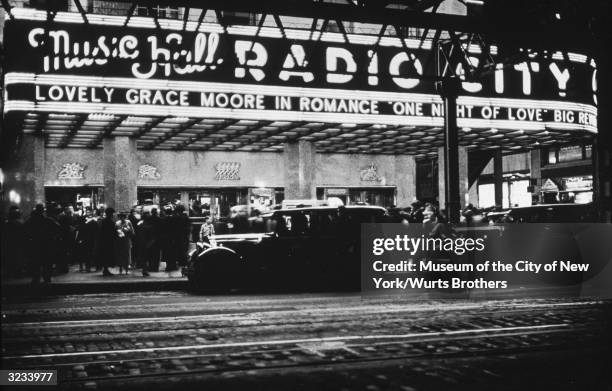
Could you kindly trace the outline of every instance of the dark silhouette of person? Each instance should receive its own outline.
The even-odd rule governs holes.
[[[177,205],[174,215],[172,217],[171,245],[174,250],[173,258],[168,261],[166,269],[167,272],[178,270],[178,266],[186,266],[189,249],[189,243],[191,228],[191,223],[186,213],[186,208],[182,205]]]
[[[61,234],[61,229],[58,223],[45,215],[45,210],[43,204],[38,204],[24,225],[25,241],[25,246],[29,262],[29,266],[33,284],[38,284],[42,275],[44,282],[51,282],[52,269],[55,258],[54,256],[57,252],[57,247]]]
[[[63,246],[60,263],[58,266],[59,272],[64,273],[68,272],[70,264],[74,263],[76,250],[76,229],[79,223],[78,218],[75,214],[72,206],[65,207],[63,212],[58,215],[57,220],[62,230],[62,240]]]
[[[96,238],[98,234],[98,221],[91,208],[86,208],[84,219],[82,219],[77,229],[76,241],[77,243],[77,252],[79,260],[80,271],[90,272],[92,263],[95,258],[95,248]]]
[[[150,246],[148,250],[149,265],[149,271],[158,271],[160,262],[161,242],[163,227],[163,222],[158,212],[158,208],[152,208],[151,211],[150,222],[152,226],[153,230],[153,239],[152,246]]]
[[[116,232],[114,216],[115,212],[113,208],[107,208],[105,211],[105,217],[101,220],[98,237],[98,243],[97,248],[99,261],[103,268],[103,276],[110,276],[114,275],[107,269],[115,265],[115,258],[114,243],[116,236]]]
[[[1,256],[2,274],[6,276],[18,276],[23,272],[25,264],[24,263],[25,236],[24,225],[21,219],[21,211],[19,207],[12,205],[9,209],[6,220],[2,222],[1,241]]]
[[[59,217],[61,210],[60,206],[56,202],[51,202],[47,204],[46,213],[46,217],[50,218],[55,224],[55,225],[59,230],[59,234],[55,237],[53,246],[48,255],[51,259],[51,264],[61,273],[66,273],[68,268],[67,265],[67,258],[66,254],[67,252],[65,236],[59,221]]]
[[[137,210],[136,208],[132,208],[128,216],[128,219],[132,225],[134,232],[142,217],[141,214],[141,210]],[[132,254],[131,254],[133,262],[137,262],[138,257],[136,253],[137,253],[137,247],[135,243],[135,238],[132,247]]]
[[[173,243],[174,235],[174,218],[173,211],[171,206],[166,206],[162,211],[159,218],[159,235],[158,239],[161,252],[161,261],[166,262],[166,266],[176,264],[175,256],[176,250]]]
[[[152,217],[149,212],[144,212],[142,219],[138,224],[136,228],[136,245],[138,248],[137,253],[139,258],[138,261],[142,269],[143,276],[149,276],[149,271],[153,262],[155,261],[159,262],[159,250],[156,244],[156,236],[155,227],[152,220]]]

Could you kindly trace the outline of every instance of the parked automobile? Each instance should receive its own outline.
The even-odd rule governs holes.
[[[312,289],[337,287],[357,289],[360,284],[360,250],[359,245],[361,223],[383,222],[386,216],[385,208],[369,206],[350,206],[346,207],[317,207],[282,209],[261,215],[251,225],[251,232],[212,236],[210,245],[200,243],[190,256],[191,261],[185,272],[192,286],[199,289],[250,288]]]
[[[487,219],[495,224],[502,223],[565,223],[592,222],[596,222],[596,211],[592,203],[582,204],[567,203],[565,204],[545,204],[514,208],[499,212],[492,212],[487,215]]]
[[[597,219],[597,214],[593,204],[572,204],[546,204],[515,208],[491,214],[486,217],[490,225],[483,228],[466,228],[475,231],[477,235],[487,235],[491,240],[487,246],[496,251],[489,258],[496,259],[505,259],[506,261],[527,260],[543,264],[568,260],[577,263],[596,260],[586,260],[583,245],[585,232],[591,232]],[[515,273],[514,278],[524,285],[536,283],[550,285],[572,285],[579,284],[583,278],[583,273],[543,273],[537,274]],[[593,234],[599,234],[596,229]],[[592,270],[596,268],[593,263]]]

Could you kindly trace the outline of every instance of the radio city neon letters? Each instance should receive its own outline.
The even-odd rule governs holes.
[[[48,44],[49,49],[42,58],[44,72],[48,72],[108,65],[109,61],[118,59],[131,62],[130,70],[133,76],[140,79],[147,79],[162,75],[169,78],[173,75],[199,74],[214,70],[222,64],[233,68],[233,77],[238,80],[275,83],[279,82],[298,81],[307,86],[318,79],[332,85],[341,86],[352,81],[359,72],[367,72],[367,85],[377,87],[383,74],[399,89],[408,91],[416,88],[421,82],[424,74],[422,52],[399,49],[384,64],[378,53],[368,50],[368,62],[357,61],[352,47],[342,47],[327,43],[322,50],[324,69],[317,69],[309,61],[311,47],[298,43],[291,44],[281,56],[280,67],[270,65],[270,49],[278,50],[255,40],[238,39],[234,41],[232,51],[225,51],[221,55],[219,48],[227,43],[222,41],[223,35],[213,32],[206,33],[200,32],[188,37],[177,31],[161,35],[151,34],[140,38],[132,34],[112,35],[101,34],[92,39],[73,38],[67,30],[58,29],[45,32],[44,28],[37,27],[30,29],[27,38],[30,47],[37,48]],[[549,72],[557,83],[558,96],[565,97],[571,76],[571,67],[551,62],[545,69],[536,62],[523,62],[509,69],[497,68],[494,72],[494,92],[503,95],[506,73],[514,71],[520,75],[522,92],[526,96],[532,96],[532,79],[536,73]],[[484,88],[481,82],[467,81],[463,76],[462,88],[469,93],[478,93]],[[594,69],[592,88],[595,95],[597,89]],[[474,65],[478,65],[478,58],[471,55],[469,59]],[[462,65],[458,65],[457,72],[463,75]],[[234,58],[222,58],[230,55]]]

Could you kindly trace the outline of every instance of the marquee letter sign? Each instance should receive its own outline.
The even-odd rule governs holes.
[[[6,72],[5,81],[7,96],[4,111],[98,113],[133,115],[168,115],[201,118],[226,118],[260,120],[369,123],[417,126],[443,126],[442,101],[435,92],[433,81],[422,77],[433,74],[430,43],[406,38],[404,44],[397,37],[386,37],[377,45],[377,36],[352,34],[327,33],[315,38],[305,30],[287,29],[283,35],[277,28],[256,29],[251,26],[230,26],[225,29],[216,24],[187,22],[185,30],[180,20],[158,20],[162,29],[157,29],[151,20],[136,17],[124,28],[125,17],[102,15],[89,15],[89,24],[83,24],[76,13],[58,13],[51,25],[47,24],[44,12],[23,8],[14,8],[14,19],[7,21],[5,30]],[[551,59],[496,70],[474,82],[463,82],[458,105],[458,124],[462,127],[515,128],[541,130],[552,128],[597,132],[595,62],[583,55],[571,52],[567,60],[559,53],[551,53]]]

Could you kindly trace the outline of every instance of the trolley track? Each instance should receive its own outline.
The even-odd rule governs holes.
[[[148,385],[183,383],[190,384],[215,384],[222,379],[259,376],[275,381],[274,373],[296,376],[305,371],[325,371],[345,370],[358,376],[362,368],[391,368],[425,360],[438,360],[442,363],[491,357],[511,357],[518,355],[558,354],[554,352],[585,350],[597,351],[608,349],[601,342],[610,337],[612,302],[593,300],[563,301],[502,301],[485,303],[461,302],[418,304],[349,301],[345,306],[340,299],[327,301],[315,298],[314,302],[285,300],[266,306],[256,302],[251,305],[233,304],[219,313],[222,304],[199,303],[204,313],[176,316],[174,311],[159,310],[142,317],[124,316],[122,310],[117,317],[39,321],[11,322],[2,324],[3,368],[57,369],[61,386],[67,389],[89,388],[140,387],[145,390]]]
[[[250,315],[246,318],[237,316],[217,323],[209,318],[194,320],[156,323],[144,327],[140,324],[130,323],[109,329],[105,324],[87,331],[78,332],[73,327],[63,328],[56,325],[50,330],[31,326],[21,329],[13,325],[3,332],[3,352],[5,356],[18,356],[26,352],[33,352],[28,356],[61,358],[76,355],[91,355],[102,346],[106,354],[117,354],[123,351],[132,353],[181,349],[185,346],[204,346],[228,342],[241,343],[248,340],[311,338],[327,338],[349,333],[375,336],[382,333],[378,330],[391,330],[403,334],[452,333],[467,327],[477,329],[513,327],[534,324],[555,324],[564,323],[577,327],[587,322],[596,322],[602,315],[597,309],[586,307],[569,314],[567,309],[534,314],[532,309],[519,308],[510,310],[477,312],[460,312],[451,317],[446,314],[427,314],[421,317],[409,312],[394,312],[390,314],[358,314],[351,316],[339,316],[290,313],[270,317]],[[147,340],[148,348],[142,345],[134,340]]]
[[[61,383],[66,388],[78,387],[93,382],[101,386],[132,381],[155,383],[157,379],[165,379],[171,376],[186,378],[197,376],[211,376],[249,371],[250,376],[259,371],[291,371],[311,367],[357,366],[369,363],[388,365],[421,358],[442,359],[507,355],[544,351],[556,351],[588,347],[597,348],[599,334],[591,328],[570,328],[565,324],[493,330],[461,330],[457,333],[417,334],[410,336],[392,336],[393,340],[387,341],[374,337],[353,342],[344,339],[345,343],[332,345],[320,351],[314,351],[306,344],[318,341],[288,341],[282,346],[283,341],[255,342],[246,351],[244,347],[227,350],[225,346],[210,345],[203,353],[152,358],[122,358],[118,360],[92,361],[75,361],[63,363],[44,364],[38,363],[32,366],[40,369],[49,368],[58,369]],[[343,338],[338,338],[334,342],[341,342]],[[136,374],[133,368],[139,368]]]

